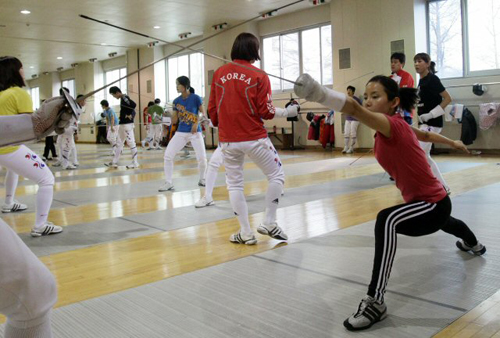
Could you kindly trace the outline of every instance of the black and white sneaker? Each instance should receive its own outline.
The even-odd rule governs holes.
[[[351,316],[344,321],[344,326],[347,330],[352,331],[362,330],[370,328],[374,324],[386,318],[387,316],[387,306],[383,303],[379,305],[373,297],[366,295],[361,301],[356,312]]]
[[[118,168],[118,165],[115,163],[111,162],[108,162],[104,163],[105,166],[113,168]]]
[[[15,201],[11,204],[4,204],[2,207],[2,213],[20,212],[25,210],[28,208],[27,205],[20,203],[19,202],[14,200]]]
[[[282,240],[284,241],[288,240],[288,237],[280,227],[276,224],[276,223],[268,225],[264,224],[259,225],[258,229],[257,227],[257,232],[263,235],[266,235],[278,240]]]
[[[250,238],[245,239],[243,238],[240,232],[233,234],[230,237],[230,242],[240,244],[251,245],[255,245],[257,242],[257,240],[253,234]]]
[[[42,227],[38,228],[33,228],[31,231],[31,236],[34,237],[39,237],[54,234],[58,234],[62,232],[63,228],[59,226],[57,226],[50,222],[46,222]]]
[[[475,255],[479,256],[483,255],[486,251],[486,247],[480,243],[478,241],[475,246],[471,246],[462,240],[460,240],[456,242],[456,246],[461,250],[465,252],[469,252],[470,251]]]

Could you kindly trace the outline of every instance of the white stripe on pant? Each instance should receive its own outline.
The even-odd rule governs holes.
[[[434,204],[423,202],[415,202],[417,203],[407,205],[392,212],[387,219],[385,225],[385,237],[384,241],[385,245],[384,252],[382,258],[382,265],[380,271],[377,285],[375,298],[378,300],[383,300],[385,291],[392,268],[397,246],[397,241],[396,226],[403,221],[423,214],[432,210],[437,206]]]
[[[0,155],[0,165],[15,173],[31,180],[38,184],[39,188],[37,193],[36,202],[36,213],[35,228],[39,228],[43,226],[47,220],[50,209],[52,203],[53,195],[54,176],[48,167],[38,155],[22,144],[17,151],[9,154]]]
[[[199,179],[204,181],[207,164],[206,152],[202,134],[201,132],[192,133],[182,132],[176,132],[168,144],[164,154],[164,162],[165,182],[172,184],[173,164],[175,155],[190,141],[195,151],[198,164],[199,174]]]
[[[57,299],[56,283],[51,273],[47,268],[30,250],[19,237],[4,221],[0,219],[0,312],[8,318],[5,330],[5,338],[32,337],[48,338],[52,336],[50,326],[50,318],[51,310]]]
[[[268,137],[254,141],[221,143],[221,146],[224,157],[224,163],[226,171],[226,181],[229,192],[230,201],[233,209],[237,216],[240,224],[242,234],[247,237],[253,233],[250,227],[248,216],[248,209],[244,194],[244,189],[243,168],[245,155],[248,155],[267,177],[269,183],[266,195],[266,208],[263,224],[272,224],[276,222],[276,213],[284,182],[285,177],[283,168],[277,152]]]

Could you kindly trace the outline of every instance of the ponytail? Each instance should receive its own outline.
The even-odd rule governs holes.
[[[189,92],[192,94],[196,93],[195,92],[194,88],[190,87],[189,88]]]
[[[405,111],[410,111],[415,107],[419,100],[419,97],[417,93],[417,89],[413,88],[400,88],[399,90],[399,94],[400,102],[399,107]]]
[[[430,62],[429,72],[433,74],[435,74],[438,72],[435,69],[436,63],[433,61]]]

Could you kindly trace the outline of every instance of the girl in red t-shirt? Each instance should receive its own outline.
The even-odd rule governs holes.
[[[346,95],[323,87],[306,73],[296,80],[302,85],[296,85],[294,89],[297,95],[310,101],[318,102],[334,110],[354,116],[362,123],[376,131],[374,151],[376,159],[387,172],[395,179],[397,187],[401,190],[405,203],[380,211],[377,217],[375,227],[375,256],[371,282],[367,294],[362,300],[356,312],[343,323],[348,330],[359,330],[366,329],[387,316],[387,307],[384,302],[384,296],[396,252],[397,242],[397,233],[409,236],[423,236],[442,230],[461,239],[455,243],[459,249],[481,255],[485,253],[486,248],[478,242],[475,236],[465,223],[451,216],[451,201],[440,182],[433,174],[427,162],[425,153],[419,145],[418,141],[423,141],[447,144],[457,149],[468,151],[461,141],[454,141],[435,133],[423,131],[410,127],[397,112],[398,108],[409,109],[416,104],[418,97],[414,88],[398,88],[396,82],[385,76],[376,76],[367,82],[363,107]]]

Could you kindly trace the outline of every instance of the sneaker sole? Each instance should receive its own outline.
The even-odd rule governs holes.
[[[199,206],[195,205],[195,208],[202,208],[211,206],[215,205],[214,204],[213,200],[212,202],[210,202],[204,205]]]
[[[62,233],[63,232],[62,230],[58,232],[52,232],[46,235],[45,235],[38,233],[31,233],[29,234],[33,237],[40,237],[53,235]]]
[[[8,213],[21,212],[27,210],[27,208],[23,209],[19,209],[14,211],[12,210],[1,210],[2,213]]]
[[[231,243],[238,244],[249,245],[253,245],[257,244],[258,241],[255,238],[254,240],[250,240],[246,241],[243,243],[238,241],[234,241],[230,240]]]
[[[484,248],[477,252],[475,252],[471,249],[466,249],[459,240],[458,242],[457,240],[456,244],[457,248],[464,252],[470,252],[477,256],[483,256],[486,251],[486,247],[484,246],[482,247]]]
[[[366,326],[358,328],[352,326],[348,321],[348,319],[345,320],[343,324],[346,329],[350,331],[358,331],[368,329],[375,324],[387,318],[387,312],[384,312],[381,317],[377,320],[373,322]]]
[[[286,241],[288,240],[288,237],[285,238],[280,236],[274,236],[271,234],[270,234],[268,230],[264,228],[259,228],[261,227],[257,228],[257,232],[260,234],[265,235],[277,240]]]

